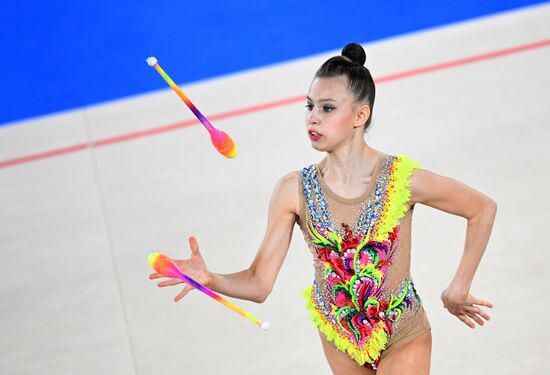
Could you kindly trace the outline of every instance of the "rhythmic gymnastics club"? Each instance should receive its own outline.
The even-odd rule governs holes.
[[[150,254],[148,258],[148,264],[157,272],[167,277],[173,278],[177,278],[191,285],[202,292],[228,307],[234,311],[247,318],[255,324],[259,326],[264,331],[269,329],[270,325],[268,321],[262,321],[217,294],[206,287],[183,273],[172,259],[165,255],[156,252]]]
[[[220,153],[228,158],[234,158],[237,154],[237,148],[234,142],[229,135],[213,126],[208,120],[196,107],[183,92],[165,72],[160,66],[156,58],[154,57],[150,57],[146,59],[149,66],[154,67],[161,76],[165,80],[184,102],[208,131],[210,135],[212,144]]]

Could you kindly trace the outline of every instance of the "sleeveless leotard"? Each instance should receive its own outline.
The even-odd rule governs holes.
[[[301,183],[299,225],[313,257],[315,273],[313,283],[303,293],[314,324],[339,350],[346,353],[360,365],[376,369],[379,361],[396,348],[431,329],[420,297],[414,287],[410,272],[411,224],[412,213],[407,204],[410,195],[409,178],[414,168],[420,168],[420,164],[401,154],[397,156],[383,154],[376,166],[367,189],[362,196],[355,198],[345,198],[336,194],[327,186],[320,172],[320,166],[314,164],[299,171]]]

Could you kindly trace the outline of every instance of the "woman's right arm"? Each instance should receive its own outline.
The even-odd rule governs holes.
[[[276,185],[269,204],[267,229],[256,255],[250,266],[246,269],[235,273],[227,274],[219,274],[208,271],[199,250],[198,243],[194,237],[189,238],[192,256],[187,260],[177,260],[176,262],[184,273],[216,292],[227,296],[261,303],[265,301],[271,291],[289,248],[299,206],[298,186],[299,182],[298,177],[294,171],[280,178]],[[170,279],[157,284],[161,287],[176,285],[183,282],[178,279]],[[194,288],[187,283],[183,290],[174,298],[178,301]],[[163,276],[155,273],[149,276],[152,280]]]

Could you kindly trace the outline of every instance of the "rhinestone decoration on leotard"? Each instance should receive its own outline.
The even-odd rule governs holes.
[[[328,230],[338,233],[342,238],[346,231],[340,226],[335,226],[332,222],[329,207],[323,191],[318,179],[319,170],[314,164],[302,170],[302,176],[304,192],[307,206],[309,212],[318,224],[317,229],[325,236]],[[378,178],[374,182],[374,193],[367,197],[367,201],[362,203],[359,214],[355,223],[350,226],[353,233],[364,237],[370,229],[376,225],[376,218],[380,217],[380,213],[383,207],[381,200],[384,196],[388,188],[387,178],[390,167],[397,157],[391,155],[385,162],[382,167]]]
[[[306,206],[303,232],[310,247],[324,267],[321,285],[317,280],[305,292],[316,325],[342,350],[348,351],[357,362],[375,368],[392,332],[392,326],[398,322],[404,309],[408,309],[420,302],[410,277],[402,280],[400,289],[390,293],[384,289],[385,274],[398,248],[399,220],[406,210],[399,206],[407,200],[406,180],[408,172],[418,165],[403,156],[389,156],[382,167],[371,194],[361,206],[356,222],[352,225],[333,226],[330,209],[318,179],[319,170],[313,165],[302,169],[302,183]]]

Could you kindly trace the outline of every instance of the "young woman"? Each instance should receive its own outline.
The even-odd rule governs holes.
[[[314,283],[303,292],[312,318],[318,328],[324,352],[334,374],[429,374],[431,355],[431,328],[410,274],[411,222],[414,206],[419,203],[466,218],[468,222],[464,252],[454,278],[441,295],[444,307],[468,327],[482,324],[491,317],[481,307],[493,307],[491,303],[470,295],[470,288],[474,275],[487,244],[496,214],[496,204],[491,198],[456,180],[422,169],[417,162],[402,154],[395,156],[372,148],[365,142],[364,133],[370,126],[375,96],[375,86],[369,70],[365,67],[365,52],[360,45],[352,43],[343,48],[342,55],[329,58],[315,74],[307,96],[306,132],[314,149],[326,153],[320,162],[283,176],[276,185],[269,206],[267,230],[255,258],[248,269],[232,274],[216,274],[207,269],[195,238],[190,236],[191,258],[176,261],[184,272],[218,293],[260,303],[270,294],[289,247],[294,225],[298,224],[314,259]],[[178,301],[194,288],[186,284],[174,300]],[[180,284],[180,280],[170,279],[158,283],[162,287]],[[155,273],[149,277],[155,279],[163,276]]]

